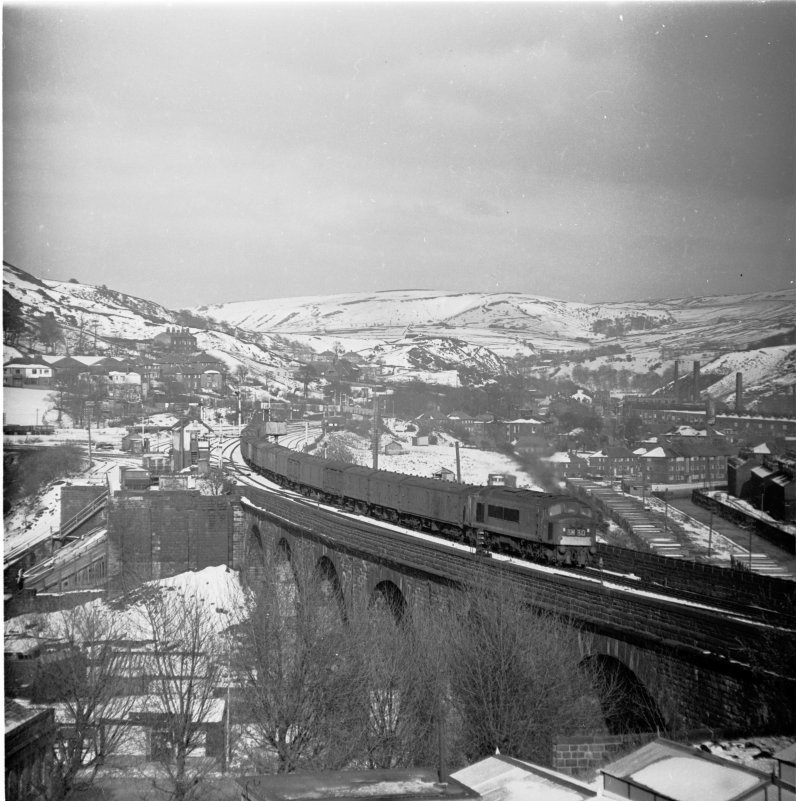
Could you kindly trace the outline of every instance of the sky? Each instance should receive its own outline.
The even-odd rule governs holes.
[[[525,2],[115,3],[4,3],[3,12],[4,259],[38,277],[102,285],[178,309],[231,301],[397,289],[526,293],[583,302],[746,293],[795,287],[796,3],[548,3]]]

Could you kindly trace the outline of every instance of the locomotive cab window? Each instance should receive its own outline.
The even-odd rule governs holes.
[[[519,510],[511,508],[489,505],[487,509],[487,513],[490,518],[503,520],[514,523],[519,523]]]

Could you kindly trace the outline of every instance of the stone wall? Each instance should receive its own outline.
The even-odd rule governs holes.
[[[170,491],[148,492],[123,491],[113,495],[108,506],[108,574],[116,584],[128,585],[212,566],[232,564],[234,514],[230,497],[225,495],[213,496],[202,495],[197,491]]]
[[[60,525],[62,526],[70,520],[98,497],[105,493],[107,488],[103,485],[85,485],[81,486],[73,485],[64,485],[61,489],[61,504]],[[101,512],[86,521],[76,528],[70,535],[78,537],[101,524],[105,519],[105,512]]]
[[[640,733],[621,735],[613,735],[606,733],[596,733],[557,738],[553,746],[553,770],[577,778],[592,778],[597,770],[623,755],[638,748],[655,739],[658,735],[654,733]]]

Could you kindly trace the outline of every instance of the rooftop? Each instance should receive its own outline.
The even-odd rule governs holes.
[[[454,773],[452,777],[476,791],[484,801],[525,801],[529,799],[540,799],[540,801],[582,801],[596,797],[596,791],[587,785],[574,779],[536,765],[499,755],[494,755]]]
[[[477,793],[455,780],[439,784],[436,771],[429,768],[418,769],[320,772],[246,776],[237,779],[243,801],[324,801],[331,798],[340,801],[348,799],[379,801],[386,799],[393,801],[452,801],[460,799],[478,799]]]
[[[765,788],[769,783],[769,777],[763,773],[732,764],[722,759],[664,739],[658,739],[602,769],[604,794],[608,798],[655,798],[661,801],[728,801],[747,797],[748,793]]]

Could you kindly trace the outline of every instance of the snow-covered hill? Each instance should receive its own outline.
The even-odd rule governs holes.
[[[252,380],[264,382],[265,373],[288,373],[296,348],[318,353],[328,350],[356,351],[363,359],[395,373],[394,380],[418,378],[453,384],[461,367],[484,380],[505,372],[505,356],[583,351],[610,344],[622,348],[622,368],[635,372],[658,370],[678,357],[683,363],[700,359],[704,374],[721,376],[710,392],[720,398],[734,393],[734,372],[745,372],[745,387],[751,398],[787,388],[794,383],[796,289],[741,295],[594,304],[573,303],[521,293],[466,293],[414,290],[245,301],[177,311],[105,288],[70,282],[42,280],[4,263],[4,290],[20,302],[28,327],[27,350],[41,350],[32,321],[50,312],[61,326],[67,340],[57,350],[75,352],[95,345],[100,352],[135,353],[135,341],[148,340],[168,326],[183,325],[196,335],[199,347],[224,360],[232,374],[242,368]],[[786,344],[754,349],[756,345],[779,335]],[[559,357],[555,369],[561,376],[569,373]],[[6,358],[19,352],[6,349]]]

